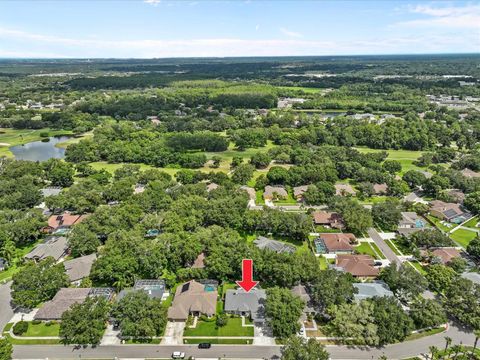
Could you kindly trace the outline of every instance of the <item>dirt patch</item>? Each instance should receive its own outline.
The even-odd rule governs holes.
[[[10,146],[10,144],[8,143],[1,143],[0,141],[0,146]]]

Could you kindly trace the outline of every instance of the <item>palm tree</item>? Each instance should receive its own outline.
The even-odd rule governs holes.
[[[472,351],[472,355],[476,354],[475,353],[475,351],[477,347],[478,341],[480,337],[480,330],[474,330],[475,339]]]
[[[438,352],[438,348],[434,346],[430,346],[429,348],[431,355],[431,360],[433,360],[437,359]]]
[[[446,343],[444,351],[446,353],[448,348],[452,342],[452,339],[449,337],[447,336],[443,339],[445,339]]]
[[[454,345],[453,347],[452,345],[452,350],[453,350],[455,354],[454,353],[454,358],[452,359],[456,360],[459,352],[462,351],[462,346],[460,345]]]

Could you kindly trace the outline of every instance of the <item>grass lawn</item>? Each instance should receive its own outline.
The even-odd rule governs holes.
[[[477,216],[475,216],[463,225],[463,226],[468,227],[475,229],[480,229],[480,226],[477,226],[477,224],[480,224],[480,218]]]
[[[393,241],[394,240],[385,240],[386,243],[392,250],[396,255],[401,255],[400,251],[398,250]]]
[[[338,229],[333,228],[329,228],[319,225],[314,225],[314,232],[321,233],[341,233],[342,231]]]
[[[372,149],[364,147],[357,147],[356,149],[362,153],[374,153],[378,152],[387,151],[389,155],[388,155],[387,159],[392,160],[396,160],[400,162],[402,166],[402,169],[399,174],[403,174],[409,170],[423,170],[412,163],[422,155],[421,151],[397,150],[390,150]]]
[[[424,331],[417,333],[413,333],[406,337],[405,341],[415,340],[420,338],[433,335],[444,332],[446,328],[442,327],[438,327],[440,328],[436,328]]]
[[[326,258],[322,256],[320,256],[318,257],[319,261],[319,265],[321,270],[325,270],[328,269],[328,262]]]
[[[419,262],[415,261],[409,261],[408,263],[416,269],[423,275],[426,275],[427,272],[426,271],[422,265]]]
[[[367,205],[380,203],[384,202],[389,199],[391,198],[387,196],[374,196],[358,202],[362,205]]]
[[[222,344],[231,344],[235,345],[244,344],[242,345],[248,344],[252,344],[253,340],[254,339],[207,339],[198,338],[194,339],[185,339],[183,340],[184,344],[197,344],[201,343]]]
[[[58,323],[51,324],[50,326],[47,326],[47,323],[43,322],[39,324],[34,324],[31,322],[29,322],[28,326],[28,330],[21,336],[28,337],[44,337],[59,336],[60,324]]]
[[[0,272],[0,282],[7,281],[16,273],[22,268],[19,264],[20,260],[34,248],[38,242],[34,242],[22,248],[17,249],[16,252],[16,257],[13,261],[12,264],[13,263],[7,270]]]
[[[368,242],[361,242],[359,245],[354,248],[356,252],[360,253],[361,254],[366,254],[371,256],[376,259],[380,259],[379,255],[381,256],[382,253],[381,252],[378,248],[376,249],[378,253],[378,256],[375,252],[374,249],[370,243]]]
[[[125,344],[160,344],[161,340],[160,338],[155,338],[153,339],[127,339],[125,340]]]
[[[477,236],[477,232],[471,231],[464,229],[459,229],[453,232],[454,233],[449,234],[451,239],[452,239],[463,247],[466,248],[470,242],[472,240]]]
[[[14,157],[8,147],[24,144],[31,142],[41,140],[40,133],[47,132],[49,136],[67,135],[71,135],[72,132],[67,130],[52,130],[48,128],[32,130],[33,129],[22,129],[2,128],[0,131],[0,156]]]
[[[448,232],[458,226],[457,224],[447,224],[451,225],[450,227],[441,223],[443,221],[431,215],[426,215],[427,219],[433,223],[436,227],[445,232]]]
[[[82,140],[88,139],[93,137],[93,133],[91,132],[87,133],[86,133],[80,136],[73,137],[63,142],[56,144],[55,146],[59,148],[67,148],[69,145],[78,143]]]
[[[197,337],[206,336],[229,336],[233,337],[238,336],[247,336],[245,337],[253,336],[254,332],[253,327],[242,327],[241,318],[237,317],[230,317],[226,326],[217,328],[215,320],[209,321],[203,321],[199,320],[195,328],[185,328],[183,336],[199,336]]]

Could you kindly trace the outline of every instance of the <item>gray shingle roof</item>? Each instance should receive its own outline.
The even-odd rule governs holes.
[[[249,312],[251,315],[253,321],[259,322],[264,320],[265,314],[264,315],[265,310],[264,306],[266,299],[266,294],[265,290],[258,289],[254,289],[247,293],[242,289],[232,290],[234,289],[230,289],[226,291],[225,300],[225,305],[224,310],[227,312],[233,312],[237,313],[242,312]]]
[[[39,320],[57,320],[61,319],[63,313],[69,309],[73,304],[78,303],[83,303],[89,294],[92,288],[61,288],[57,293],[52,300],[45,303],[37,312],[34,317],[34,319]]]
[[[90,271],[93,263],[96,259],[96,254],[92,254],[84,256],[72,260],[68,260],[63,263],[67,274],[71,282],[75,281],[80,280],[90,275]]]
[[[64,237],[51,237],[46,241],[38,245],[29,253],[24,258],[29,259],[42,260],[50,256],[52,257],[57,261],[63,256],[65,255],[68,249],[67,239]]]
[[[392,297],[395,295],[390,290],[386,284],[382,282],[374,282],[370,283],[356,283],[352,285],[358,290],[358,293],[354,295],[355,300],[358,301],[374,297]]]

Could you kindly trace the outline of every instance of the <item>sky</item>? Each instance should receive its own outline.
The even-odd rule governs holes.
[[[450,53],[480,53],[480,1],[396,1],[392,0],[362,1],[310,1],[294,0],[261,1],[257,0],[215,1],[123,0],[85,1],[0,0],[0,58],[130,58],[272,56]]]

